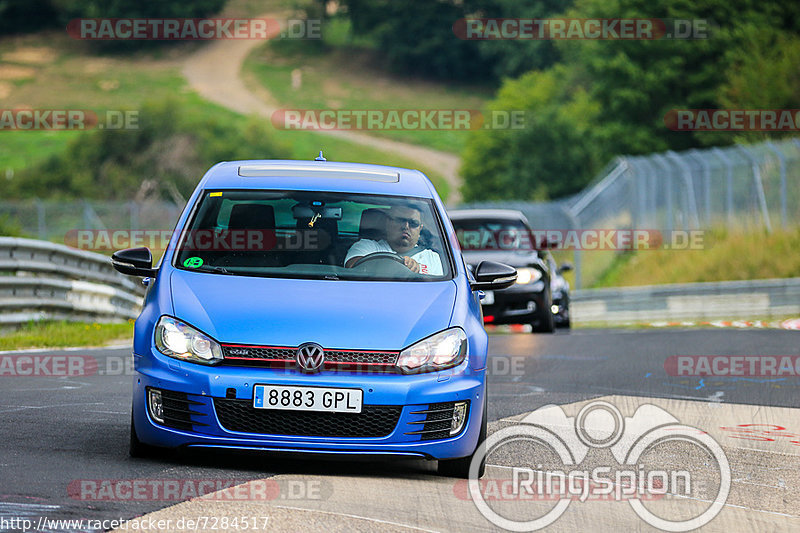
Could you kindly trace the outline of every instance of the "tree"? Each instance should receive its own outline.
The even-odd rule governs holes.
[[[708,144],[731,144],[733,135],[671,131],[664,122],[665,115],[672,109],[714,109],[722,106],[798,108],[800,3],[784,0],[765,5],[754,0],[701,0],[690,4],[680,0],[664,0],[658,8],[665,19],[712,20],[708,39],[606,40],[557,41],[556,46],[561,62],[544,72],[523,75],[517,82],[506,83],[490,107],[501,107],[515,101],[535,117],[524,131],[476,131],[464,152],[465,197],[469,199],[490,198],[530,198],[553,197],[577,191],[616,155],[687,149]],[[648,0],[577,0],[565,17],[597,19],[614,18],[638,19],[653,18],[655,9]],[[526,84],[543,84],[537,91]],[[585,118],[574,111],[586,112]]]
[[[525,110],[525,120],[521,129],[480,129],[471,137],[463,154],[462,174],[465,182],[463,193],[466,201],[509,198],[532,200],[543,200],[576,192],[590,179],[601,163],[599,146],[595,135],[596,119],[601,109],[580,85],[572,82],[569,71],[562,65],[544,72],[534,71],[505,83],[490,106],[489,114]]]

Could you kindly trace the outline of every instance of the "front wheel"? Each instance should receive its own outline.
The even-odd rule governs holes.
[[[488,397],[487,388],[484,386],[484,403],[481,424],[476,448],[469,456],[457,459],[441,460],[438,461],[438,473],[443,476],[456,478],[469,479],[470,470],[470,466],[480,445],[486,440],[487,435],[488,413]],[[478,470],[478,479],[485,475],[486,459],[485,453]]]
[[[138,438],[135,428],[133,413],[131,413],[130,437],[129,448],[129,455],[134,458],[143,458],[152,457],[155,451],[155,447],[142,443]]]

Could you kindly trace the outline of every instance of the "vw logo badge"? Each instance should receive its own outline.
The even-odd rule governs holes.
[[[305,343],[298,348],[295,357],[298,367],[304,372],[310,373],[317,372],[321,369],[324,362],[324,351],[322,347],[315,343]]]

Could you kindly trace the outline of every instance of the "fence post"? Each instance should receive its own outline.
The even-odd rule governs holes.
[[[582,251],[579,245],[573,255],[574,264],[575,282],[576,289],[582,289]],[[569,207],[562,207],[562,210],[570,220],[571,229],[580,230],[580,222]]]
[[[686,188],[687,196],[687,219],[686,229],[691,229],[690,220],[694,223],[695,230],[700,227],[696,200],[691,170],[682,158],[678,154],[673,151],[668,151],[667,155],[681,170],[684,183]]]
[[[46,212],[46,209],[44,203],[41,199],[37,198],[35,203],[37,212],[37,228],[38,236],[40,240],[47,240]]]
[[[730,158],[719,148],[715,147],[710,151],[720,159],[725,166],[726,170],[726,212],[729,226],[732,226],[734,222],[733,209],[733,167]]]
[[[781,224],[784,229],[788,228],[787,211],[787,194],[786,171],[786,160],[783,154],[772,141],[767,141],[766,146],[774,152],[778,157],[780,163],[780,167],[781,215]]]
[[[703,179],[703,201],[705,214],[704,217],[706,227],[710,227],[711,223],[711,197],[710,168],[708,164],[697,149],[693,149],[689,151],[690,155],[696,159],[702,169]]]
[[[139,213],[138,204],[133,200],[129,201],[130,217],[130,229],[133,230],[138,229],[139,223]]]
[[[671,179],[667,179],[665,183],[666,198],[665,213],[666,231],[670,234],[673,230],[673,203],[671,183]],[[662,154],[653,154],[653,161],[655,162],[667,172],[665,177],[672,178],[672,169],[671,167]]]
[[[762,217],[768,233],[772,233],[772,228],[764,191],[763,183],[757,159],[749,150],[742,145],[738,145],[737,147],[746,157],[751,163],[759,203],[762,213]]]

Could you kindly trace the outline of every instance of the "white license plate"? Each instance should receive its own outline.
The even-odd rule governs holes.
[[[342,412],[360,413],[362,409],[363,390],[359,389],[291,386],[266,385],[254,385],[254,408],[261,409],[295,410],[306,411]]]
[[[485,296],[481,301],[482,305],[493,305],[495,300],[493,291],[484,291],[485,295]]]

